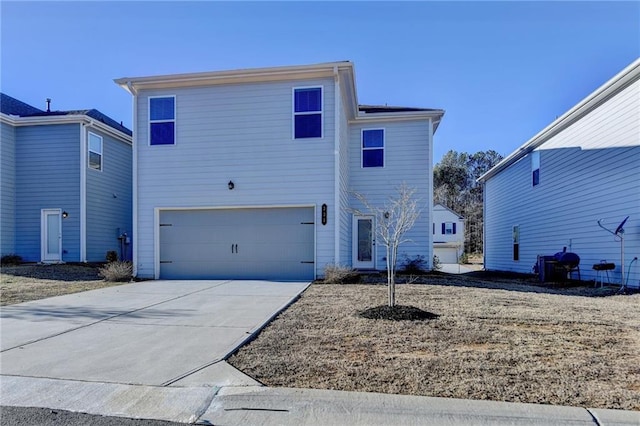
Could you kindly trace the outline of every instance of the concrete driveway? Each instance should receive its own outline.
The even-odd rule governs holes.
[[[160,386],[179,385],[217,385],[221,375],[226,377],[232,367],[216,364],[248,339],[276,314],[291,303],[310,283],[250,281],[148,281],[52,298],[5,307],[1,310],[0,373],[7,376],[72,380],[91,382]]]

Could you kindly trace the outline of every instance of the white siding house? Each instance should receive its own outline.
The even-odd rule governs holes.
[[[432,227],[434,255],[438,257],[439,261],[446,264],[457,263],[464,250],[465,233],[464,226],[465,222],[463,217],[440,203],[434,205],[433,210],[433,220]]]
[[[624,275],[629,287],[640,287],[640,266],[634,258],[640,257],[640,59],[630,65],[536,135],[479,179],[485,183],[484,221],[485,225],[485,269],[530,272],[538,255],[551,255],[565,248],[581,256],[580,271],[582,280],[593,280],[597,276],[592,266],[604,260],[615,264],[615,269],[609,275],[612,283],[622,283],[621,241],[600,227],[598,220],[607,228],[614,230],[628,216],[624,229]]]
[[[384,252],[370,233],[372,218],[354,216],[352,192],[363,193],[371,202],[384,202],[403,181],[417,189],[420,199],[431,200],[432,143],[434,133],[445,111],[434,109],[362,106],[357,103],[353,64],[348,61],[324,64],[118,79],[117,83],[134,95],[134,265],[136,276],[160,278],[253,278],[287,280],[321,277],[326,264],[339,263],[365,269],[385,269]],[[431,221],[431,208],[425,210],[412,232],[413,243],[400,247],[408,256],[421,255],[431,259],[431,237],[427,230]]]

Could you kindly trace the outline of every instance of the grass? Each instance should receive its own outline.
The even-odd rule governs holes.
[[[71,264],[47,265],[26,264],[17,266],[3,266],[0,271],[0,305],[9,305],[56,296],[123,284],[114,282],[106,282],[98,274],[98,268],[94,265],[75,265]]]
[[[636,410],[640,407],[640,295],[613,295],[616,289],[595,289],[588,287],[557,288],[535,286],[533,281],[477,273],[467,277],[438,275],[420,277],[423,283],[398,285],[397,298],[399,304],[413,306],[438,316],[425,321],[393,321],[363,318],[359,313],[385,303],[387,290],[385,285],[342,285],[314,284],[286,311],[281,314],[252,342],[238,351],[228,362],[268,386],[276,386],[375,392]]]

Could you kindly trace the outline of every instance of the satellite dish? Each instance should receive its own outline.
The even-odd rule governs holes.
[[[616,229],[615,232],[616,235],[624,232],[623,228],[626,222],[629,218],[629,216],[627,216],[620,224]]]

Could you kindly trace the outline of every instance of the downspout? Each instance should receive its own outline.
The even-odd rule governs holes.
[[[80,238],[79,245],[79,262],[86,262],[86,205],[87,183],[86,178],[87,170],[87,131],[86,126],[90,123],[81,121],[80,126],[80,201],[79,210],[80,208],[79,218],[80,222],[79,227]]]
[[[341,190],[340,179],[340,123],[341,101],[341,94],[338,67],[334,65],[334,207],[334,264],[340,264],[340,234],[341,214],[340,203],[341,199],[340,194]]]
[[[138,96],[137,92],[129,80],[127,83],[127,87],[129,91],[133,96],[132,105],[133,116],[132,127],[132,234],[131,239],[132,246],[131,248],[132,252],[133,274],[135,278],[138,274],[138,189],[138,173],[137,150],[138,144],[136,143],[138,123],[137,122],[137,105]]]
[[[433,232],[431,232],[433,220],[433,169],[434,165],[433,152],[433,134],[434,136],[433,127],[433,119],[429,117],[428,128],[428,135],[429,139],[428,144],[429,153],[428,153],[431,166],[429,169],[431,174],[428,177],[428,201],[427,205],[428,209],[428,225],[427,229],[428,241],[428,263],[433,269]]]

